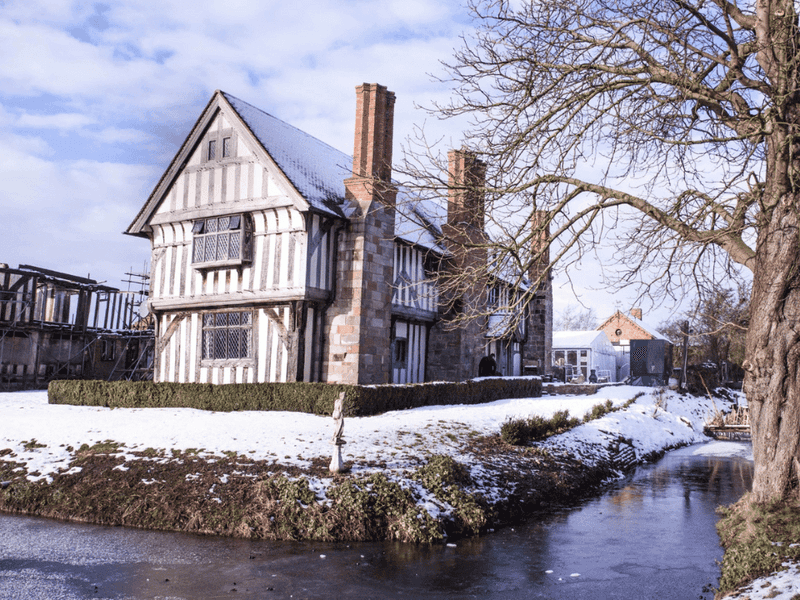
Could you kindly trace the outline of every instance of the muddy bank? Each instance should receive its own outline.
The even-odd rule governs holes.
[[[0,394],[0,422],[8,425],[0,434],[0,481],[9,483],[0,490],[0,511],[96,523],[258,539],[340,541],[375,540],[433,543],[462,536],[477,535],[595,492],[603,482],[636,464],[658,458],[665,450],[706,440],[702,426],[726,401],[678,395],[668,391],[624,386],[600,390],[593,396],[518,399],[473,406],[430,407],[348,420],[345,425],[347,474],[333,475],[329,472],[331,419],[293,413],[212,413],[188,409],[112,409],[48,405],[43,395]],[[547,418],[569,409],[578,427],[522,448],[505,443],[499,434],[507,420],[541,415]],[[597,411],[597,406],[613,407],[614,412]]]
[[[98,524],[271,540],[360,541],[391,540],[428,543],[483,533],[506,524],[516,523],[555,504],[564,504],[596,491],[603,482],[617,473],[610,464],[587,465],[569,456],[555,456],[540,448],[515,448],[494,436],[471,441],[470,451],[490,465],[496,478],[491,499],[477,487],[467,468],[448,456],[432,456],[427,463],[403,473],[409,484],[388,480],[377,463],[371,475],[331,474],[321,459],[308,471],[271,462],[250,460],[245,456],[227,456],[210,459],[191,453],[125,453],[115,444],[100,444],[79,450],[69,468],[47,480],[29,481],[26,469],[13,462],[0,462],[0,480],[7,484],[0,492],[0,511]],[[430,495],[451,510],[442,512],[420,498]],[[324,480],[324,498],[310,488]]]

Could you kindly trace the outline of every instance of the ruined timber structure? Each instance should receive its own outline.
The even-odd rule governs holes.
[[[521,374],[526,363],[543,372],[549,361],[549,323],[553,322],[549,283],[542,287],[541,300],[523,326],[508,332],[489,329],[488,321],[459,331],[443,328],[436,276],[450,250],[442,242],[442,228],[463,212],[456,197],[450,199],[450,215],[438,220],[419,203],[406,198],[391,180],[394,94],[376,83],[357,87],[354,156],[349,156],[227,93],[216,91],[165,173],[125,233],[150,239],[152,250],[150,306],[156,326],[155,381],[215,383],[309,381],[373,384],[466,379],[477,375],[478,361],[492,348],[504,375]],[[450,178],[480,176],[480,161],[461,151],[450,153]],[[480,217],[474,225],[483,230],[482,208],[477,208]]]
[[[82,378],[87,379],[142,379],[152,377],[152,332],[140,319],[138,309],[143,299],[143,291],[124,291],[101,284],[94,280],[26,265],[14,269],[0,263],[0,390],[42,388],[54,379]]]

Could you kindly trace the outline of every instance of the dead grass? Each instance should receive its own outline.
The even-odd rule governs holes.
[[[747,582],[783,569],[782,565],[787,559],[800,560],[800,505],[797,500],[764,504],[757,504],[751,501],[751,496],[747,494],[735,504],[720,510],[722,517],[716,526],[725,552],[721,566],[722,571],[718,597],[734,590]]]
[[[588,469],[567,457],[556,458],[529,448],[512,448],[496,436],[470,436],[465,446],[495,477],[491,483],[509,491],[503,500],[483,499],[481,487],[472,481],[467,469],[447,457],[430,457],[406,473],[438,498],[454,507],[450,517],[435,519],[417,505],[416,497],[383,474],[388,465],[382,462],[366,465],[374,471],[332,475],[324,458],[316,458],[305,468],[268,461],[257,461],[231,453],[210,461],[193,451],[167,453],[152,449],[122,455],[120,445],[108,441],[75,450],[73,462],[53,477],[52,483],[27,481],[25,471],[7,452],[0,462],[0,479],[12,483],[0,492],[0,511],[103,524],[269,540],[368,541],[381,539],[427,544],[474,534],[519,521],[553,504],[570,502],[594,490],[608,474],[600,469]],[[327,498],[317,498],[308,486],[309,478],[328,480]],[[67,473],[71,467],[81,467],[79,472]]]

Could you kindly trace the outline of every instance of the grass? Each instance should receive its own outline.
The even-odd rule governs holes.
[[[501,437],[506,443],[519,446],[526,445],[532,442],[543,440],[553,435],[563,433],[581,424],[600,418],[605,415],[628,407],[643,394],[639,393],[619,407],[615,407],[610,399],[593,406],[582,419],[571,418],[567,410],[555,412],[550,419],[535,415],[526,419],[508,419],[501,427]]]
[[[515,419],[506,421],[501,427],[501,436],[503,440],[512,445],[524,445],[530,442],[540,441],[549,437],[569,430],[580,424],[582,420],[575,418],[570,418],[568,409],[554,413],[549,419],[537,415],[524,419]]]
[[[719,509],[722,516],[716,527],[725,552],[721,566],[720,593],[727,593],[750,581],[777,571],[783,570],[782,563],[788,560],[800,560],[800,506],[797,500],[758,504],[752,502],[749,493],[733,505]]]
[[[29,441],[23,442],[23,446],[26,450],[30,450],[42,448],[46,448],[46,444],[40,443],[34,438]]]

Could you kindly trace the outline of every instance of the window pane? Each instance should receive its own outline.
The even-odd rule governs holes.
[[[213,358],[226,358],[227,354],[227,330],[222,329],[214,331],[214,346],[213,351],[214,355]]]
[[[218,231],[225,231],[230,228],[229,227],[230,222],[231,218],[228,216],[224,216],[226,217],[220,217],[218,220]]]
[[[239,231],[232,231],[229,235],[230,240],[229,243],[229,248],[228,250],[229,258],[236,259],[240,258],[241,254],[240,249],[240,238],[241,236]]]
[[[202,337],[202,359],[212,359],[213,357],[211,352],[212,348],[211,341],[213,334],[211,331],[204,331]],[[209,314],[204,317],[210,316]]]
[[[221,233],[217,235],[217,245],[216,260],[224,260],[228,259],[228,246],[229,238],[227,233]]]
[[[216,148],[216,140],[210,140],[208,143],[208,160],[215,160]]]
[[[207,219],[205,226],[205,233],[213,233],[218,231],[218,219]]]
[[[194,238],[193,262],[203,262],[204,258],[204,238],[203,236]]]
[[[229,226],[228,228],[232,230],[235,229],[239,229],[241,220],[241,215],[234,215],[229,218]]]
[[[241,332],[241,344],[242,342],[240,358],[248,358],[251,356],[250,351],[250,345],[251,329],[243,329]]]
[[[241,330],[237,329],[229,329],[227,332],[227,339],[226,358],[240,358],[239,337],[240,339]]]
[[[203,220],[198,220],[193,223],[193,227],[192,231],[194,234],[198,234],[203,232],[205,221]]]
[[[251,350],[251,328],[252,316],[250,312],[240,312],[236,313],[207,313],[203,317],[202,358],[219,360],[249,358]]]
[[[231,154],[231,137],[225,137],[222,141],[223,144],[222,149],[222,157],[229,157]]]
[[[216,245],[217,239],[215,235],[207,236],[205,242],[204,257],[204,261],[208,262],[216,260]]]

